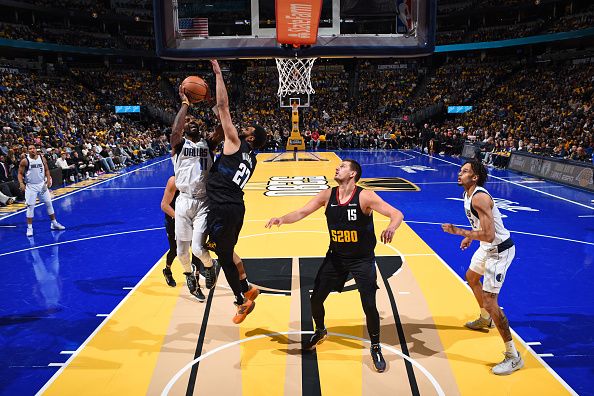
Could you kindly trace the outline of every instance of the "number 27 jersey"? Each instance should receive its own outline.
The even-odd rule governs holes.
[[[334,187],[331,191],[330,198],[325,211],[330,239],[330,250],[335,254],[341,257],[348,258],[361,258],[374,256],[374,251],[376,243],[376,239],[372,214],[366,215],[361,208],[360,203],[360,194],[363,188],[356,186],[351,197],[343,204],[339,203],[338,194],[338,188]]]
[[[257,163],[256,155],[252,150],[250,146],[245,140],[241,140],[240,148],[233,154],[229,155],[221,154],[216,160],[212,167],[207,179],[207,191],[209,202],[216,204],[243,204],[243,189],[253,174]]]

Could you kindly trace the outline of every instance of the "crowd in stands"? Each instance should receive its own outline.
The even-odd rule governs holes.
[[[0,74],[0,156],[1,167],[6,173],[4,182],[13,187],[17,177],[18,165],[30,144],[35,144],[47,160],[50,169],[59,167],[66,182],[80,180],[115,171],[124,166],[139,163],[147,159],[167,153],[167,140],[163,133],[163,125],[153,121],[140,123],[129,118],[115,115],[112,106],[107,104],[110,98],[87,88],[72,78],[64,76],[55,77],[39,75],[25,71],[3,70]],[[23,198],[12,187],[10,197]],[[0,183],[0,192],[4,193],[3,188]]]
[[[433,155],[460,155],[464,142],[475,142],[480,146],[486,163],[496,166],[505,166],[510,153],[517,150],[569,160],[592,162],[593,139],[594,64],[587,59],[580,60],[533,63],[534,59],[448,57],[443,64],[429,65],[424,63],[389,60],[339,62],[325,61],[313,67],[312,84],[316,92],[311,99],[311,107],[300,109],[301,128],[310,149],[401,149],[416,148]],[[167,153],[167,138],[164,133],[170,122],[155,116],[122,116],[114,114],[113,105],[137,105],[159,109],[171,119],[179,107],[178,85],[188,74],[202,75],[214,90],[214,80],[207,61],[188,71],[153,72],[136,70],[74,69],[62,70],[54,75],[4,68],[0,74],[0,168],[6,169],[6,183],[15,182],[18,164],[28,144],[36,144],[52,167],[60,167],[66,181],[76,181]],[[241,128],[254,122],[263,125],[269,133],[268,150],[284,149],[291,127],[291,109],[279,109],[276,66],[270,61],[252,61],[239,68],[231,62],[223,62],[234,122]],[[419,124],[411,123],[409,117],[436,103],[473,106],[472,111],[456,116],[445,116],[443,110]],[[208,103],[192,106],[192,115],[206,119],[212,126],[216,121]],[[0,193],[19,198],[8,186],[0,183]]]

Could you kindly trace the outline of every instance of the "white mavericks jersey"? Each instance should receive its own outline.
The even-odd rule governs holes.
[[[182,193],[200,199],[206,197],[206,178],[211,167],[212,167],[213,161],[207,142],[203,139],[196,143],[184,138],[181,147],[172,158],[174,165],[176,184],[177,189]]]
[[[45,171],[43,161],[39,154],[36,159],[32,159],[29,155],[27,155],[28,165],[25,175],[25,184],[41,184],[45,183]]]
[[[492,212],[495,230],[495,237],[492,243],[480,241],[480,245],[483,249],[488,250],[498,245],[510,237],[510,232],[504,227],[501,215],[496,205],[494,203],[492,210]],[[466,191],[464,194],[464,209],[473,230],[477,230],[481,229],[480,220],[478,216],[478,212],[472,207],[471,202],[473,196],[478,193],[486,193],[492,199],[490,195],[486,189],[482,187],[476,186],[475,189],[470,197],[466,197]]]

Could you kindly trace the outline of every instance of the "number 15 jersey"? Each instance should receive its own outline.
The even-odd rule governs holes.
[[[246,141],[242,139],[238,151],[230,155],[221,154],[216,160],[211,169],[207,179],[207,194],[210,202],[216,204],[239,204],[243,205],[243,189],[253,174],[257,163],[256,156],[251,147]]]
[[[337,187],[332,188],[329,201],[326,207],[325,213],[327,220],[327,224],[330,236],[330,250],[335,254],[344,258],[358,258],[373,257],[376,240],[372,213],[368,215],[363,212],[360,205],[360,194],[363,188],[356,186],[351,197],[345,203],[339,204]]]

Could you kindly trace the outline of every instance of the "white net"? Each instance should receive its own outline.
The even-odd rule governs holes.
[[[277,93],[279,96],[283,96],[293,94],[314,94],[315,92],[311,84],[311,72],[315,58],[276,58],[276,62],[279,75],[279,87]]]

